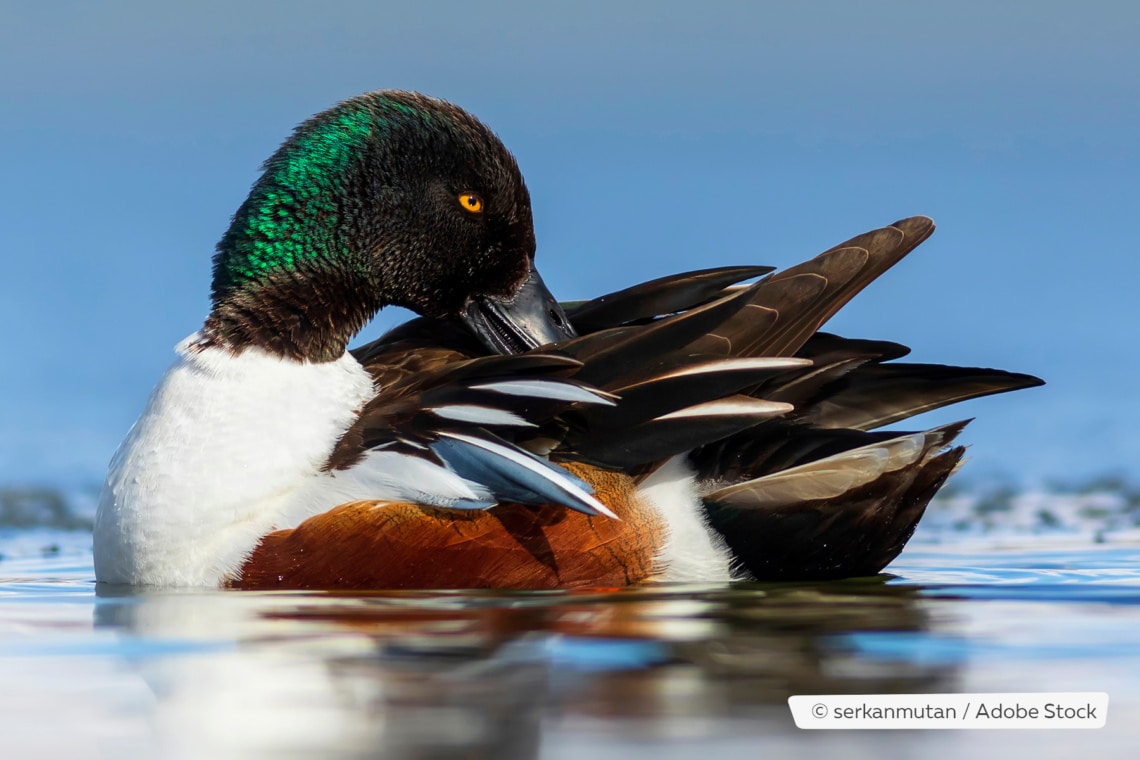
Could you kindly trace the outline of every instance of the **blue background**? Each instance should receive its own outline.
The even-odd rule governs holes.
[[[414,89],[455,101],[488,122],[517,155],[533,195],[541,269],[563,299],[588,296],[674,271],[736,262],[790,265],[862,231],[913,214],[930,214],[940,225],[935,237],[856,299],[830,324],[837,332],[906,342],[918,360],[1001,367],[1043,375],[1048,387],[970,403],[924,421],[979,416],[969,432],[974,473],[1007,473],[1031,481],[1129,470],[1140,454],[1136,284],[1140,273],[1133,238],[1140,197],[1140,6],[1127,2],[899,2],[786,3],[577,2],[572,4],[481,2],[363,3],[201,2],[179,9],[148,3],[0,2],[0,325],[0,482],[82,484],[100,481],[107,460],[172,356],[171,346],[198,327],[208,308],[209,256],[264,159],[299,121],[345,97],[376,88]],[[384,313],[361,340],[403,316]]]

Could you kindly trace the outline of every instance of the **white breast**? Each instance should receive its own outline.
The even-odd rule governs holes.
[[[114,456],[100,500],[94,532],[95,572],[100,582],[174,586],[215,586],[235,574],[262,535],[282,525],[292,497],[321,475],[319,471],[335,444],[374,392],[371,376],[349,354],[328,363],[305,363],[279,358],[257,349],[246,349],[237,355],[220,348],[199,348],[200,335],[195,333],[177,346],[178,358],[154,390],[145,409]]]

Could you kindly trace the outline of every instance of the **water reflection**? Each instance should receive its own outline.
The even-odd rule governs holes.
[[[357,596],[284,593],[139,593],[99,589],[95,624],[120,636],[125,660],[154,696],[151,719],[157,755],[195,757],[243,757],[309,755],[328,757],[466,757],[533,758],[541,751],[544,728],[597,719],[637,727],[638,734],[708,733],[735,716],[790,727],[785,698],[790,694],[953,690],[957,667],[953,661],[926,662],[863,657],[850,642],[868,634],[928,632],[932,624],[928,604],[912,585],[889,585],[882,578],[846,583],[717,587],[668,587],[589,594],[394,593]]]

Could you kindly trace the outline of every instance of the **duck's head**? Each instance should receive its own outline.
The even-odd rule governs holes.
[[[303,123],[264,165],[264,172],[238,210],[214,257],[213,307],[204,329],[205,341],[239,351],[252,345],[295,360],[326,361],[341,357],[350,338],[384,305],[402,306],[429,317],[460,317],[493,351],[514,352],[573,336],[568,320],[534,269],[535,239],[528,191],[514,158],[491,131],[471,115],[449,103],[410,92],[380,91],[353,98]]]

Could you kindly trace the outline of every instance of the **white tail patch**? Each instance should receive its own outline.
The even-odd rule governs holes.
[[[725,582],[733,579],[731,554],[720,535],[705,523],[703,505],[695,484],[695,472],[687,463],[684,454],[671,459],[645,480],[638,488],[638,495],[656,510],[666,527],[666,539],[655,560],[663,569],[660,580],[672,582]]]

